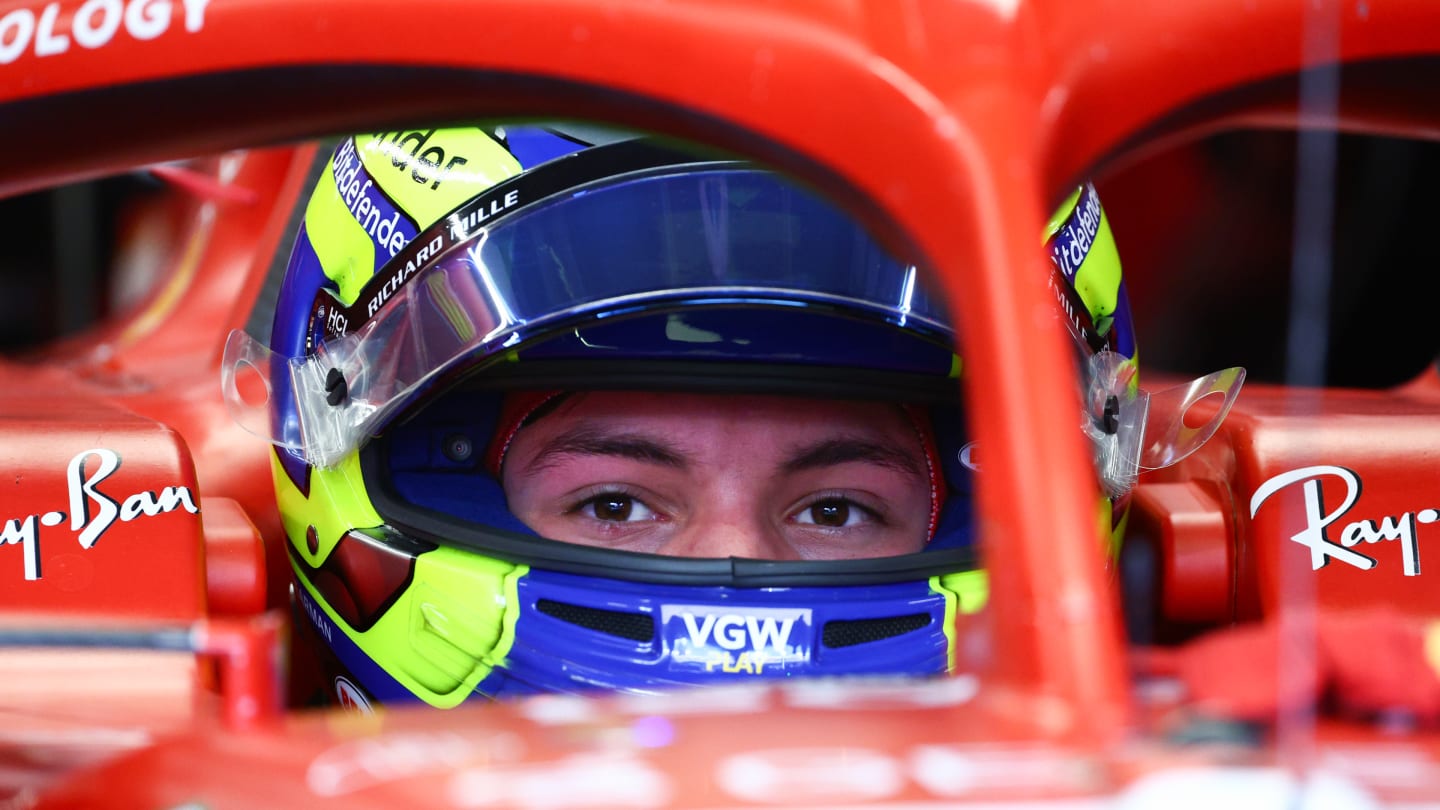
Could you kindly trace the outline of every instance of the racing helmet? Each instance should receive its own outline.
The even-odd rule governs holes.
[[[977,456],[966,438],[957,381],[963,367],[946,310],[915,265],[895,258],[846,214],[803,187],[754,164],[628,134],[533,128],[507,130],[467,128],[356,135],[339,142],[309,201],[278,297],[269,347],[238,331],[227,346],[222,383],[240,424],[274,442],[273,471],[301,621],[310,622],[333,657],[335,694],[346,702],[414,700],[449,708],[472,698],[596,689],[649,691],[674,685],[802,675],[941,674],[956,666],[955,618],[984,604],[986,583],[972,539],[969,492]],[[841,559],[768,559],[681,557],[580,544],[544,536],[513,514],[502,476],[511,442],[576,392],[659,391],[880,402],[905,414],[923,456],[930,506],[919,551]],[[1090,388],[1082,423],[1108,476],[1106,503],[1121,505],[1140,463],[1148,397],[1135,384],[1133,337],[1114,243],[1093,187],[1086,185],[1068,199],[1049,228],[1055,287]],[[239,394],[244,374],[262,377],[268,391],[263,404]]]

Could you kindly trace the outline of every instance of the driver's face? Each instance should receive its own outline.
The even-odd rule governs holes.
[[[929,528],[931,489],[927,460],[917,429],[896,405],[762,396],[597,392],[571,395],[556,409],[517,432],[505,457],[501,480],[512,512],[538,533],[549,538],[593,546],[687,557],[743,557],[776,560],[870,558],[914,552],[924,548]]]

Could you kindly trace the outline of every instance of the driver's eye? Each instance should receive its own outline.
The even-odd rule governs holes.
[[[849,521],[850,508],[847,502],[836,500],[829,500],[817,503],[810,508],[810,514],[813,522],[819,525],[840,527],[845,525]]]
[[[601,521],[616,522],[628,522],[654,519],[654,513],[642,502],[632,496],[621,493],[605,493],[593,497],[581,504],[579,511],[583,514]]]
[[[593,508],[596,517],[603,520],[625,521],[629,519],[634,506],[634,500],[628,497],[606,497],[593,502]]]

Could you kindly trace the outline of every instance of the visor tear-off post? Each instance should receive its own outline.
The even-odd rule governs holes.
[[[337,407],[344,403],[348,396],[348,387],[342,372],[337,368],[331,368],[327,374],[324,385],[327,403],[331,406]]]

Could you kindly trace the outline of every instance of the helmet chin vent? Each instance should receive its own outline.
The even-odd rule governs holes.
[[[822,641],[824,647],[835,648],[850,647],[896,637],[927,626],[931,621],[931,616],[927,613],[873,619],[853,620],[837,620],[824,623]]]
[[[651,617],[643,614],[594,608],[540,598],[536,603],[536,608],[542,613],[568,623],[601,633],[638,642],[652,642],[655,636],[654,622]]]

